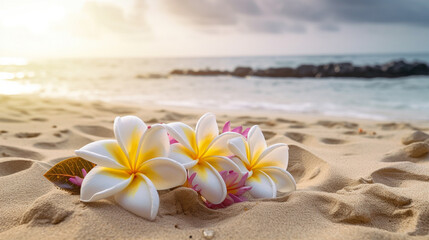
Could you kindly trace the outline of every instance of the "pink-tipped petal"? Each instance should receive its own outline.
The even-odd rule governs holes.
[[[82,172],[84,178],[87,174],[86,170],[84,168],[81,170]]]
[[[229,198],[230,196],[233,200],[235,204],[236,203],[243,202],[247,200],[245,197],[237,196],[233,194],[229,194]]]
[[[240,127],[237,127],[231,130],[231,132],[236,132],[241,134],[242,132],[243,127],[242,126],[238,126]]]
[[[192,188],[193,190],[199,193],[201,190],[201,189],[198,184],[195,184]]]
[[[225,181],[226,176],[227,178],[228,171],[227,171],[223,170],[225,171],[220,171],[219,173],[222,177]]]
[[[234,195],[239,196],[243,195],[243,194],[248,191],[253,187],[249,186],[244,186],[246,187],[242,187],[238,189],[237,189]]]
[[[246,201],[246,198],[242,197],[241,195],[250,190],[252,188],[249,186],[244,186],[244,184],[246,180],[248,175],[247,173],[243,175],[239,181],[237,182],[238,177],[240,176],[237,172],[231,171],[222,171],[218,173],[222,176],[227,188],[227,195],[224,201],[218,204],[214,204],[205,199],[205,202],[206,206],[213,209],[225,208],[233,204],[234,203]]]
[[[247,179],[249,175],[249,174],[247,171],[240,180],[237,185],[239,187],[240,187],[244,186]]]
[[[248,137],[248,134],[250,130],[250,128],[246,128],[241,134],[246,138]]]
[[[194,173],[190,175],[192,176],[188,176],[187,181],[185,184],[185,186],[192,189],[197,192],[200,192],[201,190],[198,185],[199,184],[194,184],[193,182],[196,175],[196,172],[194,172]]]
[[[227,132],[229,132],[231,130],[230,125],[231,124],[230,121],[227,121],[224,126],[222,132],[222,133]]]
[[[232,205],[235,201],[234,202],[233,198],[231,198],[230,194],[229,193],[224,201],[223,203],[222,201],[222,205],[225,207]]]
[[[239,176],[239,174],[233,171],[230,171],[226,173],[225,176],[223,176],[225,183],[227,187],[233,185],[235,183]]]
[[[192,182],[196,175],[196,173],[193,173],[189,178],[188,180],[192,183]]]
[[[73,177],[68,179],[71,183],[80,187],[82,184],[83,179],[77,176],[75,176]]]

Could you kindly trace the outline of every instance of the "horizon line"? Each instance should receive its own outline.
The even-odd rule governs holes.
[[[386,56],[393,55],[429,55],[429,51],[409,52],[406,51],[402,52],[371,52],[337,53],[331,53],[309,54],[304,53],[302,54],[254,54],[232,55],[189,55],[187,56],[183,55],[159,56],[76,56],[54,57],[26,57],[4,56],[0,56],[0,59],[5,58],[12,58],[25,59],[29,61],[34,60],[66,59],[176,59],[211,58],[229,58],[260,57],[260,58],[267,57],[303,57],[336,56],[378,56],[382,55]]]

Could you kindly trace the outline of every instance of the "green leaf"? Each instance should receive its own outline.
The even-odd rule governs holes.
[[[69,178],[76,176],[83,178],[82,169],[85,169],[88,173],[96,165],[84,159],[79,157],[72,157],[74,158],[69,158],[62,161],[53,166],[53,167],[44,174],[45,177],[61,189],[69,192],[75,194],[80,194],[80,187],[70,182]]]

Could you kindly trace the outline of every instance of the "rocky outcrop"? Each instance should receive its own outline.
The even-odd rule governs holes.
[[[237,67],[231,74],[231,75],[240,77],[244,77],[248,75],[252,72],[252,68],[248,67]]]
[[[284,67],[279,68],[257,69],[253,69],[249,67],[238,67],[233,70],[235,71],[224,71],[207,69],[199,70],[186,70],[176,69],[170,72],[171,75],[183,75],[208,76],[229,75],[239,77],[253,76],[274,78],[278,77],[283,78],[288,78],[292,77],[297,78],[318,78],[337,77],[360,78],[395,78],[416,75],[429,75],[429,67],[426,63],[418,62],[408,63],[399,59],[399,61],[393,61],[382,65],[364,66],[355,66],[351,63],[347,62],[337,63],[331,63],[320,65],[313,65],[307,64],[301,65],[296,68]]]

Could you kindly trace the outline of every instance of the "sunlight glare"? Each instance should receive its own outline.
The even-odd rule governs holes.
[[[1,24],[6,27],[10,27],[12,28],[19,27],[23,27],[28,28],[31,32],[36,33],[45,33],[58,21],[62,20],[65,16],[65,11],[63,7],[59,6],[44,6],[32,5],[34,6],[28,7],[17,8],[7,12],[6,16],[2,16],[2,20]]]
[[[41,89],[41,86],[37,84],[27,83],[22,83],[6,80],[4,80],[0,79],[0,95],[11,95],[24,94],[28,94],[33,93]]]
[[[20,58],[6,57],[0,57],[0,66],[24,66],[28,64],[28,60],[24,58]]]

